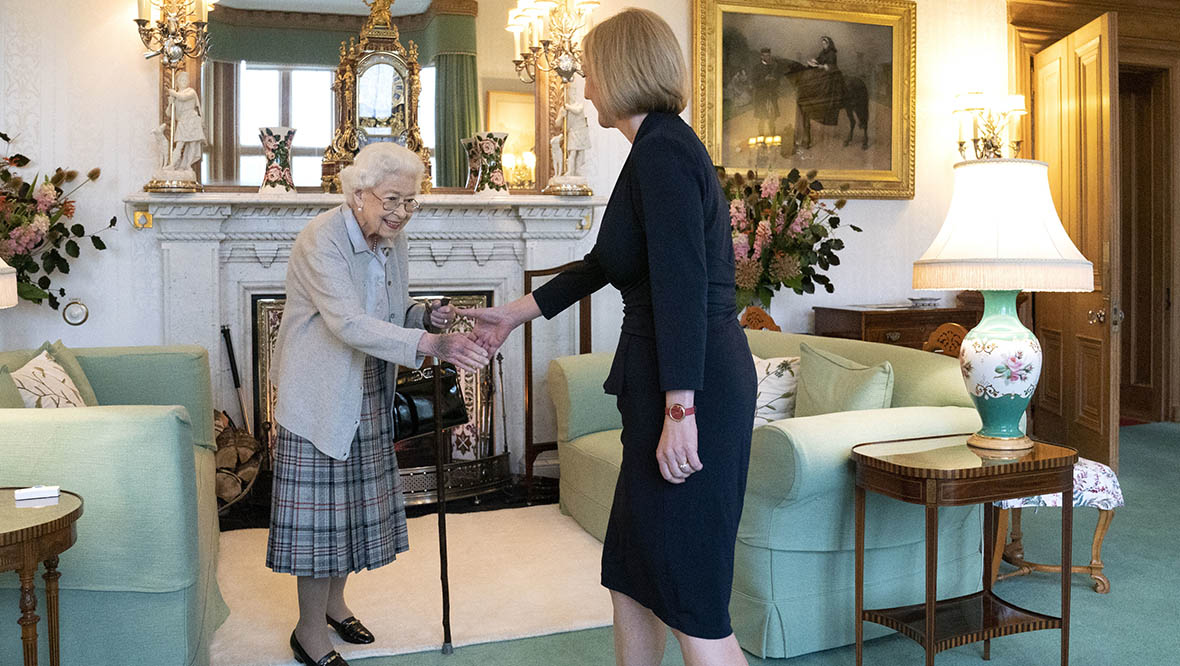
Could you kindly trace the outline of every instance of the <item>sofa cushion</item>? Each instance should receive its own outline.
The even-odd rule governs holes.
[[[51,356],[48,350],[43,350],[22,367],[11,372],[10,376],[17,388],[25,407],[32,408],[65,408],[86,406],[78,387],[62,365]]]
[[[25,408],[24,402],[16,385],[12,378],[7,366],[0,366],[0,408]]]
[[[753,358],[756,372],[757,386],[756,408],[754,418],[754,428],[777,420],[794,417],[795,411],[797,380],[800,358],[796,356],[779,357],[763,359],[754,354]]]
[[[831,413],[886,408],[891,406],[894,378],[892,366],[887,360],[870,367],[865,366],[833,353],[814,349],[807,344],[800,344],[800,367],[795,415],[800,417]]]

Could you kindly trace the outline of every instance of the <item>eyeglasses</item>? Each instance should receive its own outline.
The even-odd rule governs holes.
[[[399,196],[397,197],[383,198],[377,197],[381,202],[383,209],[388,212],[394,211],[404,206],[406,213],[413,213],[417,211],[421,208],[421,203],[413,198],[404,198]],[[372,196],[376,197],[376,193]]]

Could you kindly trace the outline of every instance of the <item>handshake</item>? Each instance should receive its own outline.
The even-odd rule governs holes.
[[[532,314],[526,306],[536,307],[530,294],[524,298],[504,306],[485,308],[469,308],[461,309],[441,300],[432,301],[428,310],[430,327],[436,330],[444,330],[460,317],[467,317],[476,321],[473,331],[435,334],[429,332],[423,335],[419,343],[418,350],[422,354],[436,357],[474,373],[489,364],[492,358],[511,332],[519,325],[539,314],[539,308]]]

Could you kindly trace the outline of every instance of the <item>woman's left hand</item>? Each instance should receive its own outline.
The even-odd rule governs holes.
[[[452,305],[448,303],[444,305],[442,301],[436,300],[431,302],[430,325],[434,330],[441,331],[446,330],[455,320],[457,316],[457,309]]]
[[[704,468],[697,455],[698,434],[695,416],[689,416],[678,422],[665,417],[663,428],[656,453],[656,457],[661,474],[666,481],[675,484],[683,483],[691,474]]]

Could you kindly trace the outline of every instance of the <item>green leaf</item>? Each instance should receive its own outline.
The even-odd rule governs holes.
[[[66,244],[65,248],[66,252],[70,257],[75,258],[79,258],[79,246],[75,241],[71,239]],[[67,273],[68,271],[62,271]]]
[[[856,232],[862,232],[861,228],[855,225],[850,225],[850,228]]]
[[[805,278],[802,285],[803,291],[808,294],[812,294],[815,290],[815,286],[813,282],[809,278]]]
[[[10,137],[6,133],[0,132],[0,140],[4,141],[5,143],[10,142]]]
[[[18,153],[13,155],[9,158],[10,163],[14,166],[19,167],[24,167],[28,165],[31,161],[28,157],[22,154]]]
[[[37,301],[51,296],[46,291],[30,283],[18,282],[17,287],[19,297],[26,300]]]
[[[85,235],[85,230],[82,224],[74,224],[70,229],[71,233],[76,237],[81,237]]]
[[[104,242],[97,236],[92,235],[91,238],[93,246],[98,250],[105,250],[106,246]]]
[[[48,276],[42,275],[39,279],[37,284],[43,289],[47,289],[51,286],[51,281]]]
[[[48,253],[42,256],[41,265],[42,270],[48,275],[53,273],[56,267],[56,262],[52,255]]]
[[[47,296],[50,307],[54,310],[58,310],[60,305],[59,301],[54,295],[50,294]]]
[[[828,284],[824,284],[824,288],[827,293],[833,293],[834,291],[834,287],[835,286],[830,283],[826,283]]]
[[[65,274],[69,274],[70,270],[69,263],[65,258],[58,255],[57,262],[57,266],[61,273]]]
[[[833,255],[831,257],[829,261],[830,265],[835,266],[840,264],[840,260],[837,256]]]

